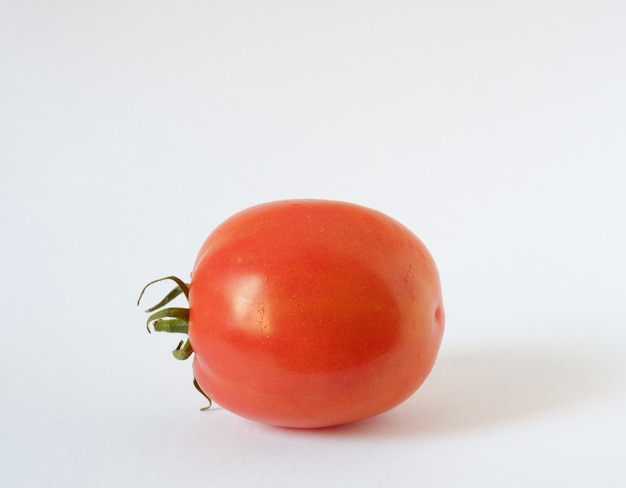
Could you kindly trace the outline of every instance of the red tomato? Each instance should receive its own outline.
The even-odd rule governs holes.
[[[189,292],[189,341],[194,354],[194,376],[203,392],[224,408],[249,419],[277,426],[307,428],[330,426],[367,418],[391,409],[409,397],[422,384],[434,365],[444,329],[444,316],[439,276],[433,259],[421,241],[404,226],[380,212],[349,203],[318,200],[292,200],[261,204],[238,213],[218,226],[201,247],[191,277]]]

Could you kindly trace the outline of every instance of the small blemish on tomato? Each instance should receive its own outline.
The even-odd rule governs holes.
[[[265,323],[264,325],[264,314],[265,316],[264,305],[261,303],[257,305],[256,314],[257,316],[257,320],[262,329],[266,329],[267,327]]]
[[[435,311],[435,320],[436,324],[440,327],[443,326],[445,318],[444,310],[442,305],[438,305]]]

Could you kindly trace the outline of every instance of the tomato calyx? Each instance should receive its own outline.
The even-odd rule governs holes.
[[[150,327],[151,323],[154,330],[160,332],[181,333],[188,334],[189,312],[189,308],[175,307],[163,308],[173,300],[182,294],[188,299],[189,293],[189,285],[176,276],[168,276],[150,282],[143,288],[136,304],[139,305],[147,288],[156,283],[168,280],[174,281],[177,285],[162,300],[155,305],[145,310],[145,312],[150,314],[146,322],[146,326],[149,333],[151,333]],[[190,357],[193,352],[191,345],[188,339],[186,342],[182,340],[172,352],[175,358],[180,360],[184,360]]]
[[[152,332],[150,328],[151,324],[154,332],[159,332],[180,333],[188,335],[189,319],[189,308],[179,307],[165,307],[182,294],[188,301],[190,284],[186,283],[176,276],[168,276],[151,281],[145,285],[141,292],[137,301],[137,305],[139,305],[147,288],[156,283],[168,280],[174,281],[176,285],[164,298],[155,305],[145,310],[145,312],[150,314],[146,321],[146,327],[149,333]],[[179,360],[187,360],[193,353],[193,349],[188,337],[186,340],[181,340],[172,352],[173,356]],[[200,410],[206,410],[210,408],[212,404],[211,398],[203,391],[194,376],[193,385],[207,400],[210,404]]]

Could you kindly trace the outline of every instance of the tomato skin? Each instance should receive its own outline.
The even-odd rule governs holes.
[[[382,213],[353,204],[321,200],[290,200],[261,204],[237,213],[218,226],[202,245],[193,270],[189,292],[189,336],[194,352],[194,375],[202,390],[222,407],[248,419],[278,426],[308,428],[329,426],[367,418],[389,410],[409,397],[423,382],[433,367],[441,341],[445,322],[438,271],[424,244],[405,227]]]

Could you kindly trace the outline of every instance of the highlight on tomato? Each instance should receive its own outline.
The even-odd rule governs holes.
[[[332,426],[368,418],[392,409],[413,394],[430,374],[440,346],[445,322],[440,281],[435,263],[426,247],[408,228],[381,212],[351,203],[321,200],[287,200],[261,204],[239,212],[220,224],[208,237],[200,249],[188,283],[174,276],[153,281],[144,288],[163,280],[171,280],[175,286],[159,303],[148,309],[148,329],[188,335],[173,352],[177,359],[193,358],[194,384],[202,394],[231,412],[251,420],[282,427],[313,428]],[[170,302],[182,294],[188,299],[189,308],[171,306]]]

